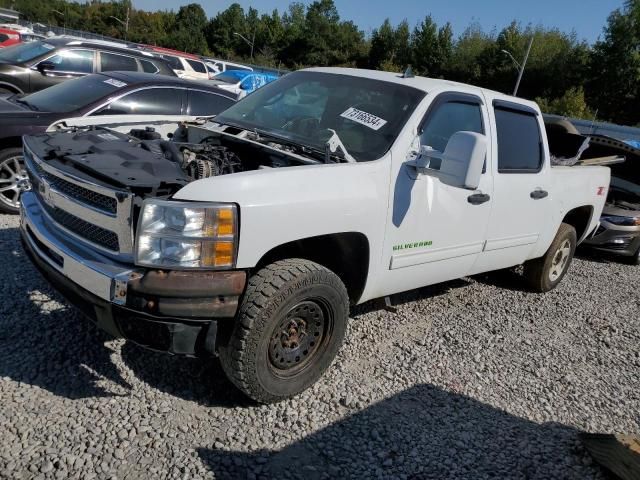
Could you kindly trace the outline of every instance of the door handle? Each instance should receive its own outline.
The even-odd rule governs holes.
[[[530,197],[535,200],[543,199],[547,197],[549,192],[539,189],[532,192],[531,191]]]
[[[480,193],[476,193],[478,194],[473,194],[468,197],[468,202],[473,205],[479,205],[487,202],[490,200],[490,196],[488,194]]]

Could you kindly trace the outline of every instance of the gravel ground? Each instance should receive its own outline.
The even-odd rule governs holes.
[[[0,477],[13,478],[323,478],[480,479],[484,478],[569,479],[607,478],[579,444],[580,431],[640,433],[640,295],[637,290],[640,269],[596,258],[579,258],[560,287],[546,296],[523,291],[515,272],[470,278],[397,296],[398,313],[392,314],[368,304],[353,311],[348,340],[331,370],[316,386],[293,400],[270,406],[257,406],[242,398],[224,378],[217,361],[173,358],[108,338],[63,302],[27,261],[18,242],[17,217],[0,216],[0,253],[5,274],[0,312]]]

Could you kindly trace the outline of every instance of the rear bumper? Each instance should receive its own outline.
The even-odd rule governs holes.
[[[640,248],[640,227],[622,227],[605,222],[602,222],[600,226],[593,235],[584,242],[584,245],[597,250],[612,253],[623,256],[632,256],[636,254]]]
[[[21,231],[23,247],[31,260],[53,287],[102,329],[116,337],[123,337],[150,349],[182,355],[194,356],[215,352],[218,322],[233,318],[237,312],[238,302],[246,284],[246,271],[222,272],[182,272],[136,269],[117,263],[92,251],[83,249],[59,231],[42,210],[34,193],[25,193],[21,199]]]

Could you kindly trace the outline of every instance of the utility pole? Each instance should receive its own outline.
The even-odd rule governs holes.
[[[517,95],[526,66],[531,50],[534,39],[533,35],[529,42],[525,57],[522,64],[517,61],[510,52],[506,50],[502,50],[502,54],[503,53],[509,56],[514,63],[519,69],[519,73],[517,81],[514,89],[513,96],[517,96]]]
[[[250,40],[245,37],[241,34],[234,31],[234,35],[239,37],[244,41],[250,46],[250,57],[252,62],[253,60],[254,49],[256,32],[254,28],[254,30],[252,38],[252,40]]]
[[[130,9],[128,6],[126,13],[125,21],[122,20],[114,16],[109,17],[117,21],[124,26],[125,30],[124,38],[125,42],[127,39],[129,26],[130,14]]]
[[[529,42],[526,54],[522,65],[520,69],[518,78],[514,91],[513,96],[517,96],[517,95],[519,88],[526,66],[530,53],[534,39],[533,35]]]

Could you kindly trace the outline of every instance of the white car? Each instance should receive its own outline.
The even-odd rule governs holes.
[[[35,189],[23,195],[21,231],[25,250],[51,283],[107,331],[153,349],[190,356],[219,354],[224,372],[239,389],[258,402],[273,402],[296,395],[316,382],[333,361],[343,341],[351,305],[440,282],[524,264],[524,275],[533,291],[546,292],[556,287],[569,269],[576,246],[597,228],[610,181],[610,169],[596,166],[553,167],[541,113],[535,103],[469,85],[384,72],[347,69],[323,68],[294,72],[252,94],[220,114],[212,124],[178,129],[171,142],[145,142],[117,132],[93,130],[25,137],[25,158]]]
[[[248,66],[223,60],[219,60],[211,58],[206,58],[205,62],[207,66],[210,70],[213,75],[224,72],[227,70],[240,70],[253,71],[253,68]]]
[[[178,77],[186,79],[197,80],[209,80],[210,78],[209,70],[203,61],[198,59],[184,57],[162,53],[158,54],[167,61]]]

